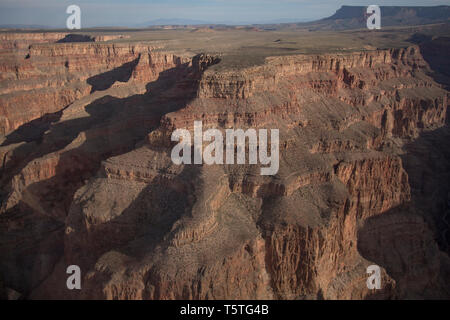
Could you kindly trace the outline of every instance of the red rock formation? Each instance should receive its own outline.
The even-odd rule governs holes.
[[[5,240],[0,247],[0,253],[5,257],[0,266],[6,286],[32,298],[171,299],[282,299],[317,298],[338,299],[448,297],[448,255],[434,240],[437,220],[427,219],[423,208],[414,205],[417,194],[408,177],[415,172],[404,165],[407,143],[420,143],[420,136],[435,129],[445,130],[448,92],[427,75],[428,67],[417,47],[336,54],[290,56],[267,58],[264,64],[239,70],[217,71],[218,56],[200,55],[190,58],[143,45],[120,44],[72,43],[59,45],[41,44],[31,46],[28,58],[12,66],[6,60],[0,65],[5,72],[0,100],[1,132],[6,135],[0,151],[3,161],[0,224]],[[170,136],[175,128],[192,128],[195,120],[202,120],[204,128],[278,128],[280,132],[280,169],[276,177],[259,176],[259,165],[193,166],[175,166],[170,159]],[[71,293],[65,287],[65,268],[73,263],[83,269],[83,290]],[[373,293],[366,288],[366,267],[375,263],[383,267],[383,290]],[[16,264],[23,256],[29,269],[23,270]],[[39,118],[48,113],[55,113],[50,119]],[[20,239],[29,231],[32,238]]]

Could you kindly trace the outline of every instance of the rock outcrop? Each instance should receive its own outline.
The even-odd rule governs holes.
[[[266,58],[264,64],[240,69],[219,70],[221,57],[209,54],[183,56],[151,45],[96,43],[33,44],[26,56],[12,64],[9,53],[1,62],[0,133],[4,135],[1,151],[0,274],[5,286],[27,298],[102,299],[361,299],[450,298],[448,214],[450,193],[447,113],[449,92],[431,78],[429,65],[423,58],[419,46],[338,54],[300,55]],[[192,130],[196,120],[201,120],[204,128],[280,129],[280,168],[276,176],[260,176],[260,165],[176,165],[170,160],[172,131],[183,128]],[[372,291],[366,287],[366,268],[374,263],[383,269],[382,290]],[[66,289],[66,267],[80,265],[83,278],[80,292]]]

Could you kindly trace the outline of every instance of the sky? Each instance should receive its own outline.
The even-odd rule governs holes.
[[[330,16],[343,5],[352,5],[367,6],[371,4],[403,6],[419,6],[450,5],[450,0],[411,0],[407,1],[397,0],[372,0],[368,1],[354,0],[341,1],[331,0],[0,0],[0,25],[38,25],[64,28],[68,15],[65,9],[70,5],[75,4],[81,8],[81,14],[82,28],[104,26],[139,26],[149,21],[168,19],[196,20],[196,22],[238,24],[310,21]]]

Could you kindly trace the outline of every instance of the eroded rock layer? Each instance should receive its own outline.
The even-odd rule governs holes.
[[[431,78],[429,66],[418,47],[316,55],[298,55],[266,58],[264,64],[240,69],[218,70],[222,57],[209,54],[179,55],[154,45],[90,43],[32,44],[27,52],[6,50],[1,61],[0,112],[1,155],[0,273],[4,287],[28,298],[163,299],[293,299],[450,298],[449,226],[450,188],[447,113],[449,92]],[[194,121],[202,121],[204,129],[280,129],[280,168],[276,176],[260,176],[260,165],[175,165],[171,159],[171,133],[176,129],[193,130]],[[374,264],[383,268],[383,290],[368,291],[366,268]],[[83,277],[81,291],[68,291],[66,285],[68,265],[80,265]]]

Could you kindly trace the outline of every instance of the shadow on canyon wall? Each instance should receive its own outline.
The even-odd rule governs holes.
[[[88,35],[78,34],[68,34],[63,38],[55,42],[58,43],[62,43],[81,42],[93,42],[95,41],[94,38]]]
[[[416,32],[409,40],[419,46],[422,55],[424,59],[429,65],[432,70],[431,76],[435,79],[434,80],[444,86],[448,90],[450,90],[450,61],[448,58],[448,54],[450,51],[450,37],[434,37]]]
[[[408,174],[411,188],[411,202],[366,220],[358,232],[358,249],[363,257],[386,269],[387,273],[396,281],[396,298],[424,299],[428,298],[441,299],[450,297],[450,246],[450,228],[449,224],[450,210],[450,144],[450,128],[446,126],[436,130],[423,132],[418,139],[414,140],[405,146],[406,153],[401,157],[405,169]]]
[[[195,97],[198,87],[198,80],[204,70],[186,63],[162,72],[157,80],[146,85],[146,93],[125,98],[103,97],[89,104],[85,109],[90,116],[59,122],[63,111],[42,117],[31,124],[25,125],[10,134],[3,145],[20,142],[27,142],[14,150],[10,156],[12,160],[1,170],[2,193],[0,197],[3,212],[0,216],[0,276],[6,286],[20,292],[24,298],[48,276],[63,253],[65,219],[75,192],[91,177],[97,172],[102,161],[108,158],[129,152],[153,130],[157,128],[163,115],[183,108]],[[5,200],[12,190],[12,179],[34,161],[66,147],[80,138],[81,143],[75,144],[74,148],[60,154],[53,177],[30,185],[20,191],[22,198],[15,206],[5,211]],[[116,69],[91,78],[87,81],[97,90],[104,90],[117,81],[127,80],[131,67],[137,65],[135,60]],[[175,217],[174,215],[160,230],[162,235]],[[180,214],[179,209],[173,207],[175,215]],[[145,194],[150,194],[156,190],[146,190]]]
[[[62,115],[62,111],[66,108],[54,113],[46,114],[39,118],[26,123],[22,125],[14,131],[7,136],[5,140],[0,146],[6,146],[17,143],[26,142],[40,141],[46,131],[50,129],[51,125],[56,122],[58,122]]]
[[[34,141],[42,143],[42,138],[45,132],[51,128],[52,124],[59,121],[63,112],[68,106],[64,106],[60,111],[54,113],[46,114],[39,118],[26,123],[22,125],[14,131],[8,134],[1,146],[6,146],[17,143],[24,142],[30,142]],[[126,63],[121,66],[114,69],[94,76],[88,79],[86,82],[92,86],[91,94],[97,91],[103,91],[109,89],[114,83],[119,82],[125,83],[129,81],[135,68],[140,60],[140,56],[134,60]],[[162,73],[157,81],[162,81],[167,84],[167,80],[162,80],[171,72],[166,70],[166,74]],[[97,101],[92,104],[102,104],[102,101]],[[155,83],[154,86],[160,87],[161,86]]]
[[[401,156],[404,168],[407,172],[411,191],[411,202],[366,220],[358,232],[358,249],[363,257],[386,269],[387,273],[396,281],[396,298],[408,298],[417,299],[432,298],[441,299],[450,297],[450,144],[450,115],[447,109],[446,125],[441,128],[423,131],[418,138],[410,141],[404,148],[405,153]],[[450,49],[450,38],[446,37],[435,38],[421,34],[415,34],[410,40],[419,45],[423,56],[431,68],[431,76],[446,89],[450,89],[450,65],[447,55]],[[372,298],[378,298],[376,292]]]
[[[46,114],[39,118],[33,120],[22,125],[14,131],[7,135],[5,140],[0,146],[7,146],[13,144],[24,142],[31,142],[35,141],[41,144],[44,133],[49,130],[53,124],[59,121],[64,111],[68,106],[66,106],[54,113]],[[91,94],[97,91],[103,91],[109,89],[115,82],[128,82],[130,79],[133,71],[139,61],[139,56],[138,58],[114,69],[92,77],[87,80],[87,83],[92,85]],[[97,101],[92,104],[101,104],[101,101]]]
[[[147,184],[132,203],[117,216],[106,222],[96,225],[91,225],[88,231],[84,228],[85,224],[78,221],[77,225],[82,228],[73,236],[66,237],[66,243],[70,243],[65,249],[66,265],[75,264],[79,265],[82,270],[94,270],[97,263],[102,259],[110,259],[107,256],[120,254],[131,262],[142,261],[158,261],[152,256],[165,251],[169,246],[171,240],[170,235],[174,224],[184,216],[189,215],[195,202],[193,196],[195,188],[202,188],[203,182],[199,176],[199,165],[185,166],[182,173],[176,178],[177,187],[161,180]],[[74,298],[79,299],[104,299],[103,285],[111,280],[111,274],[102,270],[95,273],[86,285],[81,296],[75,293]],[[146,284],[152,283],[151,280],[160,276],[157,265],[152,265],[144,276]],[[66,277],[64,269],[58,268],[55,273],[60,288],[64,286],[60,284]],[[49,289],[40,290],[40,294],[46,295]],[[133,269],[133,263],[129,264],[129,270]],[[60,295],[67,296],[67,290]],[[148,292],[144,292],[144,300],[146,295],[150,296]],[[48,296],[55,296],[51,291]],[[75,218],[81,218],[78,214]],[[157,292],[154,297],[158,297]]]
[[[109,88],[116,82],[127,82],[131,79],[132,74],[140,59],[140,56],[134,60],[130,62],[126,63],[119,67],[115,69],[92,77],[87,80],[87,83],[92,86],[91,93],[97,91],[101,91],[105,90]]]

